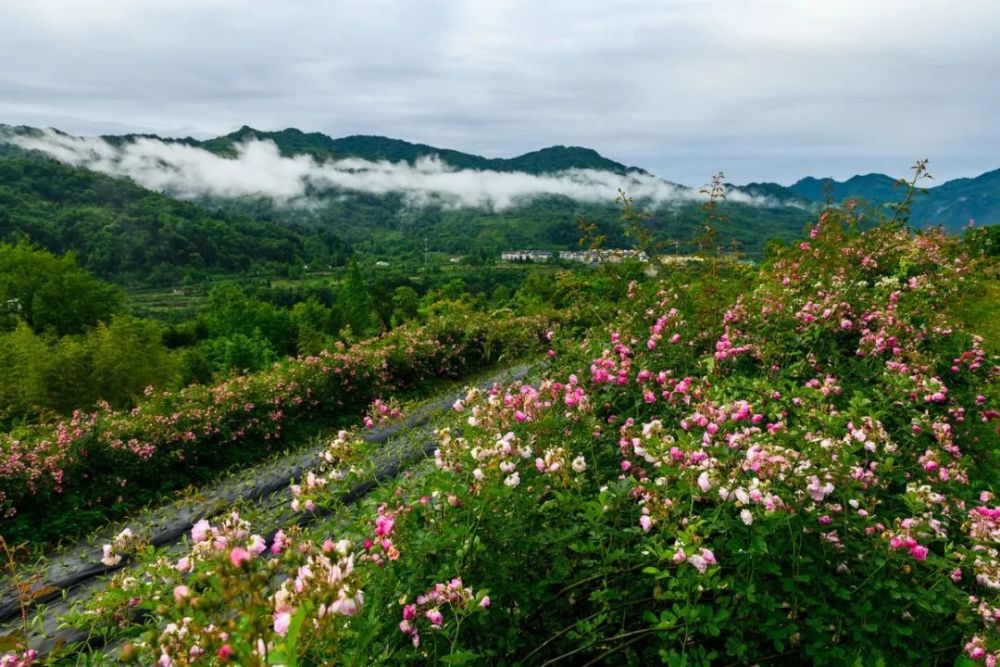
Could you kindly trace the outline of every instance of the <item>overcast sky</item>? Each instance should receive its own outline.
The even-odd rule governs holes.
[[[1000,2],[989,0],[755,0],[513,1],[355,0],[348,2],[133,0],[118,2],[0,0],[0,123],[51,126],[77,134],[140,132],[206,137],[229,132],[244,124],[267,130],[292,127],[334,135],[380,134],[503,158],[552,144],[587,145],[607,156],[682,183],[697,186],[721,169],[733,183],[768,179],[788,184],[803,175],[844,177],[877,170],[901,176],[917,158],[929,157],[936,180],[975,175],[1000,165]]]

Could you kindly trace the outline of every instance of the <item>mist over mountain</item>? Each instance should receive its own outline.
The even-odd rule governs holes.
[[[340,263],[353,251],[388,257],[420,253],[426,243],[436,251],[487,259],[514,247],[566,249],[578,247],[577,218],[594,223],[612,248],[631,246],[618,223],[616,196],[622,190],[654,214],[650,224],[657,239],[676,252],[692,252],[706,195],[697,188],[668,182],[638,167],[622,164],[583,147],[552,146],[511,158],[491,158],[379,136],[332,137],[291,129],[267,133],[245,126],[232,133],[204,140],[136,134],[82,138],[51,129],[0,126],[0,240],[25,239],[56,252],[75,251],[83,265],[100,275],[117,279],[172,281],[186,271],[245,271],[255,266]],[[842,181],[808,176],[787,187],[774,183],[727,184],[723,208],[730,221],[719,230],[721,243],[758,257],[768,239],[793,239],[813,220],[817,207],[854,198],[878,207],[896,202],[903,194],[889,175],[869,174]],[[972,219],[984,225],[1000,221],[1000,170],[976,177],[946,182],[915,198],[911,224],[940,225],[957,232]]]
[[[487,158],[477,155],[379,136],[367,135],[354,135],[335,139],[319,132],[306,133],[294,128],[271,132],[256,130],[246,125],[233,133],[201,142],[187,138],[184,142],[223,155],[234,156],[238,145],[253,140],[274,142],[283,156],[307,154],[326,159],[356,158],[371,161],[405,162],[412,165],[422,158],[436,157],[453,168],[501,172],[521,172],[532,174],[554,173],[574,169],[587,169],[622,174],[630,173],[647,174],[643,169],[627,166],[604,157],[592,149],[576,146],[552,146],[511,158]],[[128,140],[128,135],[121,137],[105,137],[112,141]]]
[[[150,135],[129,135],[110,137],[77,137],[53,130],[6,128],[7,141],[26,149],[39,151],[63,162],[116,176],[127,176],[143,186],[183,198],[265,196],[285,205],[312,206],[329,196],[352,192],[379,195],[401,193],[411,205],[437,204],[448,208],[470,207],[503,210],[526,204],[532,197],[557,196],[589,203],[612,202],[622,189],[636,199],[659,206],[705,200],[699,190],[668,182],[638,168],[622,165],[586,148],[554,146],[509,159],[487,158],[384,137],[358,136],[334,139],[318,133],[307,134],[291,129],[278,132],[261,132],[245,127],[234,133],[202,142],[191,138],[167,139]],[[734,202],[769,206],[777,203],[733,189],[731,197]]]
[[[218,209],[212,210],[141,187],[129,179],[113,177],[22,151],[15,151],[0,145],[0,241],[13,242],[25,240],[58,254],[73,252],[82,266],[95,274],[125,283],[146,282],[169,284],[178,281],[182,273],[229,273],[309,261],[326,264],[343,262],[348,254],[344,242],[330,229],[307,227],[293,220],[275,221],[264,216],[254,217]]]

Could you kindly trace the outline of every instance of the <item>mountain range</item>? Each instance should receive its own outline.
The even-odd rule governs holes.
[[[104,135],[103,139],[117,146],[143,138],[179,143],[204,149],[223,156],[235,156],[237,145],[252,140],[274,142],[283,156],[305,154],[321,159],[357,158],[372,161],[406,162],[413,165],[419,158],[436,157],[455,169],[470,169],[501,172],[521,172],[531,174],[553,173],[570,169],[593,169],[618,174],[646,172],[636,167],[630,167],[604,157],[593,149],[575,146],[552,146],[511,158],[492,158],[376,135],[353,135],[335,139],[318,132],[307,133],[294,128],[277,131],[262,131],[244,125],[239,130],[222,136],[200,141],[190,137],[175,139],[148,134]]]
[[[262,131],[244,125],[239,130],[223,136],[201,141],[189,137],[175,141],[203,148],[219,155],[233,155],[238,144],[252,139],[273,141],[284,155],[309,154],[321,159],[359,158],[364,160],[414,163],[421,158],[435,156],[455,169],[475,169],[485,171],[549,174],[572,169],[591,169],[620,174],[650,174],[645,170],[606,158],[593,149],[576,146],[552,146],[511,158],[492,158],[380,136],[354,135],[335,139],[318,132],[308,133],[292,128],[279,131]],[[982,225],[1000,224],[1000,168],[971,178],[959,178],[925,189],[925,195],[916,197],[910,221],[916,226],[941,225],[952,231],[961,230],[971,219]],[[731,189],[793,205],[810,205],[854,199],[874,205],[890,204],[899,200],[902,192],[897,179],[879,172],[863,175],[856,175],[844,181],[806,176],[788,186],[770,182],[753,182],[743,186],[729,185]],[[163,139],[155,135],[120,135],[104,137],[110,142],[127,142],[139,137]]]
[[[940,225],[953,232],[959,231],[971,221],[979,225],[992,225],[1000,223],[1000,168],[975,177],[954,179],[933,187],[926,187],[915,197],[910,218],[911,225],[919,227],[933,225]],[[857,175],[843,181],[826,178],[805,177],[786,187],[771,183],[752,183],[742,187],[746,191],[764,193],[788,201],[794,196],[810,204],[837,203],[852,199],[877,205],[894,203],[901,199],[903,191],[898,180],[884,174],[872,173],[865,175]]]
[[[586,147],[553,146],[508,159],[487,157],[379,136],[332,137],[291,128],[270,133],[245,126],[232,133],[204,140],[133,134],[84,139],[51,130],[0,125],[0,240],[25,239],[58,252],[75,251],[83,265],[111,279],[139,280],[155,268],[158,282],[171,282],[191,271],[218,272],[244,271],[264,263],[340,263],[351,251],[384,257],[419,254],[425,243],[442,252],[487,258],[512,247],[571,248],[578,244],[577,218],[595,223],[610,245],[629,245],[618,223],[614,194],[618,183],[654,214],[652,224],[658,237],[680,251],[691,250],[703,202],[694,189],[659,179],[643,169],[611,160]],[[767,240],[797,238],[822,204],[854,199],[877,206],[897,202],[903,194],[892,177],[870,173],[843,181],[808,176],[788,186],[767,182],[728,187],[724,211],[732,223],[721,230],[720,240],[759,256]],[[1000,174],[999,170],[930,187],[912,206],[911,225],[941,225],[956,233],[972,219],[983,226],[1000,222]],[[442,183],[486,189],[487,199],[427,197],[415,201],[414,190]],[[289,170],[307,205],[290,205],[267,191]],[[178,186],[178,174],[205,161],[200,155],[214,161],[187,181],[205,182],[212,186],[192,193]],[[252,141],[269,142],[275,155],[243,156],[246,145]],[[219,182],[214,171],[230,172],[243,159],[248,171]],[[140,146],[149,150],[122,159],[123,152]],[[280,166],[273,179],[266,169]],[[352,187],[364,175],[364,186]]]

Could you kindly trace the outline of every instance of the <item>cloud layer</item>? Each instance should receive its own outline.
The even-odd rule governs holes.
[[[636,199],[662,205],[704,198],[698,191],[675,185],[647,174],[620,174],[590,169],[574,169],[543,175],[453,168],[435,157],[420,158],[415,164],[347,159],[321,162],[307,155],[282,156],[274,142],[254,140],[237,145],[235,158],[223,157],[197,147],[147,138],[116,146],[100,138],[77,137],[46,130],[39,136],[19,135],[8,140],[24,148],[42,151],[57,160],[112,175],[130,177],[144,187],[185,198],[265,196],[282,205],[311,205],[316,193],[333,189],[375,194],[402,193],[411,204],[439,203],[449,207],[484,207],[501,210],[538,195],[560,195],[584,202],[613,202],[620,188]],[[729,194],[732,201],[764,203],[735,190]]]
[[[983,0],[740,0],[559,0],[287,1],[270,3],[230,0],[35,0],[0,2],[0,62],[12,64],[0,71],[0,123],[56,127],[75,134],[146,132],[167,136],[214,136],[245,125],[273,131],[293,126],[330,135],[379,134],[486,155],[509,156],[552,144],[588,146],[620,162],[639,166],[672,181],[699,186],[720,169],[734,182],[770,180],[788,183],[805,175],[846,177],[875,170],[902,176],[917,158],[929,157],[936,180],[974,175],[999,166],[1000,50],[1000,3]]]

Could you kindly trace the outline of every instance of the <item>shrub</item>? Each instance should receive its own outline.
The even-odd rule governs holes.
[[[3,516],[2,531],[9,541],[41,542],[75,535],[82,530],[233,463],[251,461],[280,447],[285,426],[357,414],[376,396],[404,390],[429,379],[456,377],[504,357],[517,357],[534,349],[547,322],[546,317],[512,318],[499,323],[484,316],[467,316],[450,321],[436,320],[423,327],[405,327],[351,347],[283,363],[266,372],[236,377],[213,387],[193,386],[177,392],[154,393],[132,410],[116,411],[107,406],[88,414],[78,413],[54,426],[23,429],[20,433],[0,436],[0,510]]]

